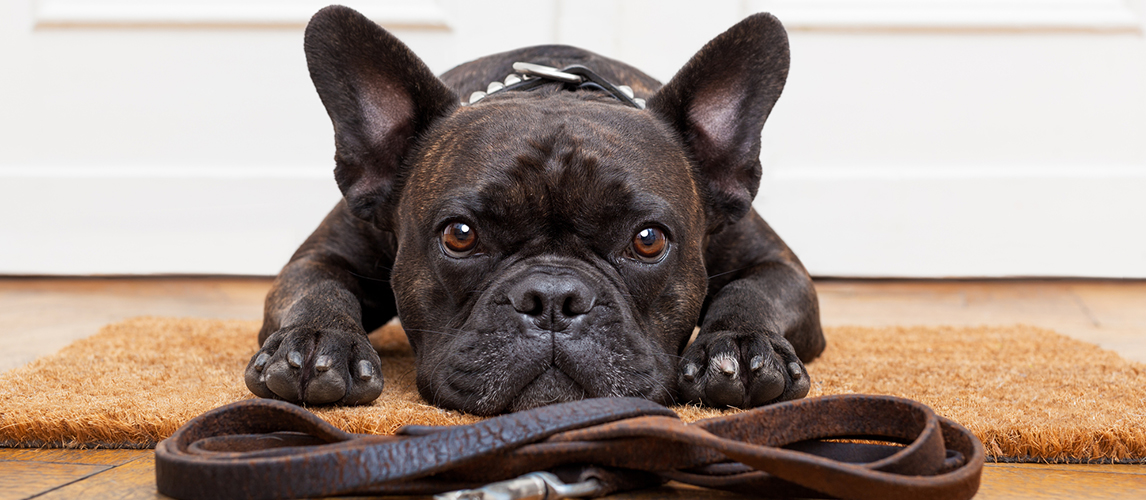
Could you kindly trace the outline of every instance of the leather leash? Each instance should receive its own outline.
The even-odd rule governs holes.
[[[355,494],[427,494],[475,486],[547,469],[567,472],[572,465],[589,463],[576,480],[597,479],[594,495],[659,484],[669,480],[757,496],[862,499],[969,499],[977,492],[985,454],[982,444],[965,428],[915,401],[888,396],[840,395],[791,401],[684,425],[669,408],[638,398],[602,398],[559,404],[492,418],[471,425],[438,427],[406,426],[393,436],[359,435],[343,432],[301,407],[271,399],[247,400],[217,408],[191,420],[156,447],[156,481],[160,493],[182,500],[245,498],[276,499]],[[872,444],[860,440],[902,444]]]

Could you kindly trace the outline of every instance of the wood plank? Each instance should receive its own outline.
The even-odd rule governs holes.
[[[1090,342],[1115,351],[1127,359],[1146,363],[1146,337],[1141,334],[1146,328],[1146,309],[1136,305],[1146,303],[1146,281],[1082,280],[990,280],[968,281],[920,280],[847,280],[829,279],[816,281],[823,325],[843,325],[885,326],[892,325],[1003,325],[1023,323],[1051,329],[1082,341]]]
[[[0,471],[0,500],[21,499],[46,492],[41,498],[47,499],[84,498],[109,498],[146,499],[164,498],[156,492],[154,481],[154,459],[150,450],[123,450],[137,457],[117,467],[9,460]],[[977,499],[983,500],[1073,498],[1132,498],[1146,490],[1146,465],[1086,465],[988,464],[984,470],[983,482]],[[616,499],[683,499],[687,498],[720,499],[746,498],[736,494],[673,483],[664,487],[609,496]],[[113,455],[99,452],[118,450],[28,450],[68,452],[72,459],[91,462],[111,459]]]
[[[76,449],[46,449],[0,448],[0,461],[27,461],[51,463],[102,465],[117,466],[146,455],[153,454],[154,450],[99,449],[92,450]]]
[[[83,483],[83,479],[112,468],[106,465],[48,463],[27,461],[13,461],[11,462],[0,462],[0,500],[21,500],[71,484]]]
[[[82,498],[97,500],[108,499],[134,500],[139,499],[167,499],[156,491],[154,455],[149,454],[80,481],[52,490],[41,496],[35,497],[39,500],[58,500]]]
[[[1146,302],[1146,281],[1074,280],[944,281],[940,280],[859,280],[817,279],[823,322],[827,325],[949,324],[962,325],[1026,323],[1046,327],[1117,351],[1130,359],[1146,361],[1146,338],[1140,334],[1146,326],[1146,309],[1136,306]],[[171,278],[54,278],[32,279],[0,278],[0,338],[11,348],[0,354],[0,371],[20,365],[38,356],[53,352],[71,341],[94,333],[102,325],[136,315],[159,315],[258,319],[261,315],[262,301],[271,281],[266,278]]]
[[[1079,466],[1035,465],[1020,466],[1000,464],[990,464],[984,468],[982,483],[976,500],[1060,499],[1064,498],[1087,499],[1118,499],[1141,498],[1146,494],[1146,475],[1106,472],[1105,466],[1081,466],[1093,467],[1093,471],[1087,470],[1075,470]]]
[[[20,366],[40,356],[55,352],[73,341],[96,333],[104,325],[140,315],[251,319],[261,318],[263,300],[271,282],[269,278],[95,278],[87,279],[65,278],[0,278],[0,339],[7,348],[0,353],[0,371]]]
[[[1119,474],[1129,474],[1146,475],[1146,464],[1051,464],[1017,463],[1012,464],[1002,463],[987,465],[991,467],[1008,467],[1018,469],[1029,469],[1037,471],[1051,470],[1083,472],[1090,473]]]

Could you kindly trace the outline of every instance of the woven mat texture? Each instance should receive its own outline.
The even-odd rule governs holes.
[[[888,394],[916,399],[971,429],[984,443],[989,455],[998,459],[1047,462],[1136,461],[1146,460],[1146,365],[1127,361],[1111,352],[1044,329],[1021,325],[1006,327],[837,327],[825,329],[829,345],[822,357],[808,366],[814,383],[809,397],[846,393]],[[256,348],[258,322],[146,317],[116,323],[55,353],[0,375],[0,446],[151,447],[192,417],[217,406],[252,397],[242,382],[242,372]],[[442,425],[472,423],[479,417],[436,408],[423,401],[414,389],[414,365],[400,328],[392,325],[374,333],[371,339],[383,355],[384,393],[374,404],[360,407],[310,408],[332,424],[355,433],[391,433],[403,424]],[[728,412],[692,406],[674,407],[686,422]]]

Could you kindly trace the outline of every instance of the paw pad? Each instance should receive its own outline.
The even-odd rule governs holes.
[[[247,387],[257,396],[281,399],[295,403],[320,404],[362,404],[371,402],[379,396],[384,384],[379,372],[380,360],[364,334],[326,331],[319,332],[302,329],[283,329],[268,337],[259,352],[252,357],[244,376]]]
[[[682,399],[715,407],[731,407],[746,408],[803,397],[810,387],[803,366],[789,343],[784,338],[764,333],[741,333],[726,331],[702,332],[684,354],[679,373],[678,385]]]

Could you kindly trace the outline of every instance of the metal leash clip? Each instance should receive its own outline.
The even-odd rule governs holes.
[[[551,500],[592,496],[600,493],[601,485],[595,478],[581,482],[568,484],[563,483],[554,473],[540,471],[523,475],[514,479],[492,483],[476,489],[460,490],[443,493],[433,496],[437,500]]]

